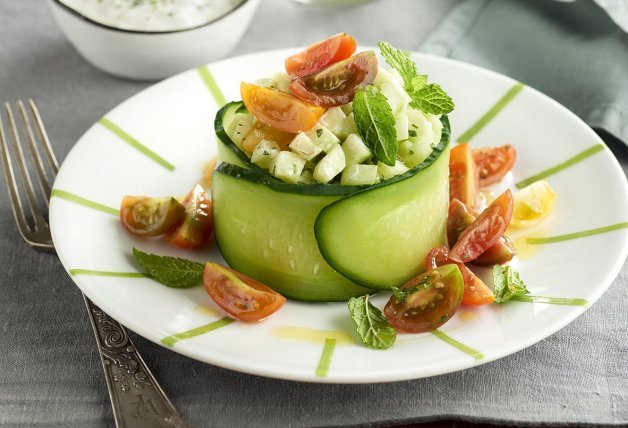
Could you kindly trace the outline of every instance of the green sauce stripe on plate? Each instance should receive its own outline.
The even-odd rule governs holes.
[[[108,119],[104,117],[97,122],[109,130],[121,139],[140,152],[169,171],[173,171],[176,167],[134,138]]]
[[[628,222],[619,223],[607,226],[588,230],[561,235],[550,237],[536,237],[526,238],[526,243],[534,245],[552,243],[558,242],[605,233],[612,231],[621,229],[628,228]]]
[[[213,97],[218,106],[221,107],[227,104],[227,101],[219,87],[216,82],[211,72],[207,66],[203,66],[196,69],[207,88]]]
[[[484,359],[484,355],[481,352],[462,343],[454,339],[448,335],[437,329],[431,332],[431,333],[446,343],[478,360]]]
[[[336,343],[336,338],[326,338],[321,356],[318,365],[316,369],[316,376],[321,377],[327,376],[328,371],[330,367]]]
[[[107,206],[84,198],[75,194],[59,189],[53,189],[51,193],[51,197],[57,197],[77,204],[109,214],[116,216],[119,216],[119,210]]]
[[[513,300],[524,302],[537,303],[543,303],[560,305],[581,306],[586,306],[590,303],[586,299],[576,298],[565,298],[557,297],[541,296],[524,295],[513,297]]]
[[[70,275],[84,275],[99,276],[112,277],[135,278],[150,278],[150,276],[144,273],[134,272],[127,272],[105,271],[94,270],[84,269],[80,269],[75,268],[69,269]]]
[[[202,326],[186,331],[172,335],[168,336],[160,341],[165,345],[171,347],[175,345],[179,341],[191,338],[196,336],[201,335],[225,326],[233,322],[234,320],[228,317],[223,317],[223,318]]]

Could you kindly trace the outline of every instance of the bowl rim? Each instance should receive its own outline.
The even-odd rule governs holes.
[[[186,28],[174,30],[153,31],[141,30],[134,30],[116,27],[106,24],[100,22],[88,17],[62,2],[61,0],[49,0],[53,3],[57,5],[69,13],[82,20],[93,25],[112,31],[131,34],[154,35],[158,35],[180,33],[196,30],[210,25],[234,13],[245,5],[253,2],[256,0],[244,0],[234,8],[222,15],[202,24]]]

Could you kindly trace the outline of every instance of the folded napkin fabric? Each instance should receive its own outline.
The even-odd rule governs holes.
[[[560,1],[534,0],[465,0],[454,9],[421,47],[422,51],[448,57],[482,66],[507,75],[543,92],[560,102],[579,116],[592,127],[604,130],[628,144],[628,35],[592,0]],[[610,7],[612,3],[621,3],[625,6],[614,6],[616,11],[627,10],[628,1],[595,0]]]

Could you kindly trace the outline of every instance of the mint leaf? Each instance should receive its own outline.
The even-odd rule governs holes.
[[[204,268],[203,264],[184,259],[167,256],[161,256],[145,253],[136,248],[133,248],[133,254],[137,262],[156,280],[161,283],[170,287],[181,288],[187,288],[199,284],[202,280],[203,272]]]
[[[353,110],[356,127],[365,144],[369,147],[378,160],[390,166],[394,166],[396,162],[397,145],[398,145],[395,125],[395,121],[392,110],[385,96],[378,91],[374,86],[370,85],[363,90],[356,91],[353,101]]]
[[[379,309],[378,309],[369,302],[369,295],[351,298],[348,303],[348,307],[352,318],[357,328],[357,332],[363,342],[367,347],[375,349],[388,349],[393,345],[396,339],[396,330],[388,321]]]
[[[515,271],[509,266],[495,265],[492,270],[494,287],[495,303],[504,303],[516,297],[530,294],[525,284],[521,279],[519,273]]]
[[[440,86],[436,84],[429,84],[413,94],[411,94],[412,100],[410,103],[411,108],[419,109],[425,112],[436,115],[449,113],[453,110],[455,106],[452,100]]]
[[[417,66],[409,57],[406,53],[393,47],[386,42],[378,42],[380,51],[386,62],[400,74],[404,82],[404,88],[411,98],[410,106],[428,113],[435,114],[446,114],[452,111],[456,107],[452,100],[440,86],[436,84],[427,84],[427,75],[419,74]]]

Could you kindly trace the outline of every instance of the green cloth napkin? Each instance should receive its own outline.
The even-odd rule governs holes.
[[[507,75],[543,92],[569,108],[592,127],[603,130],[628,144],[628,35],[592,0],[578,0],[574,2],[562,2],[543,0],[466,0],[456,7],[421,47],[422,51],[448,57],[482,66]]]

